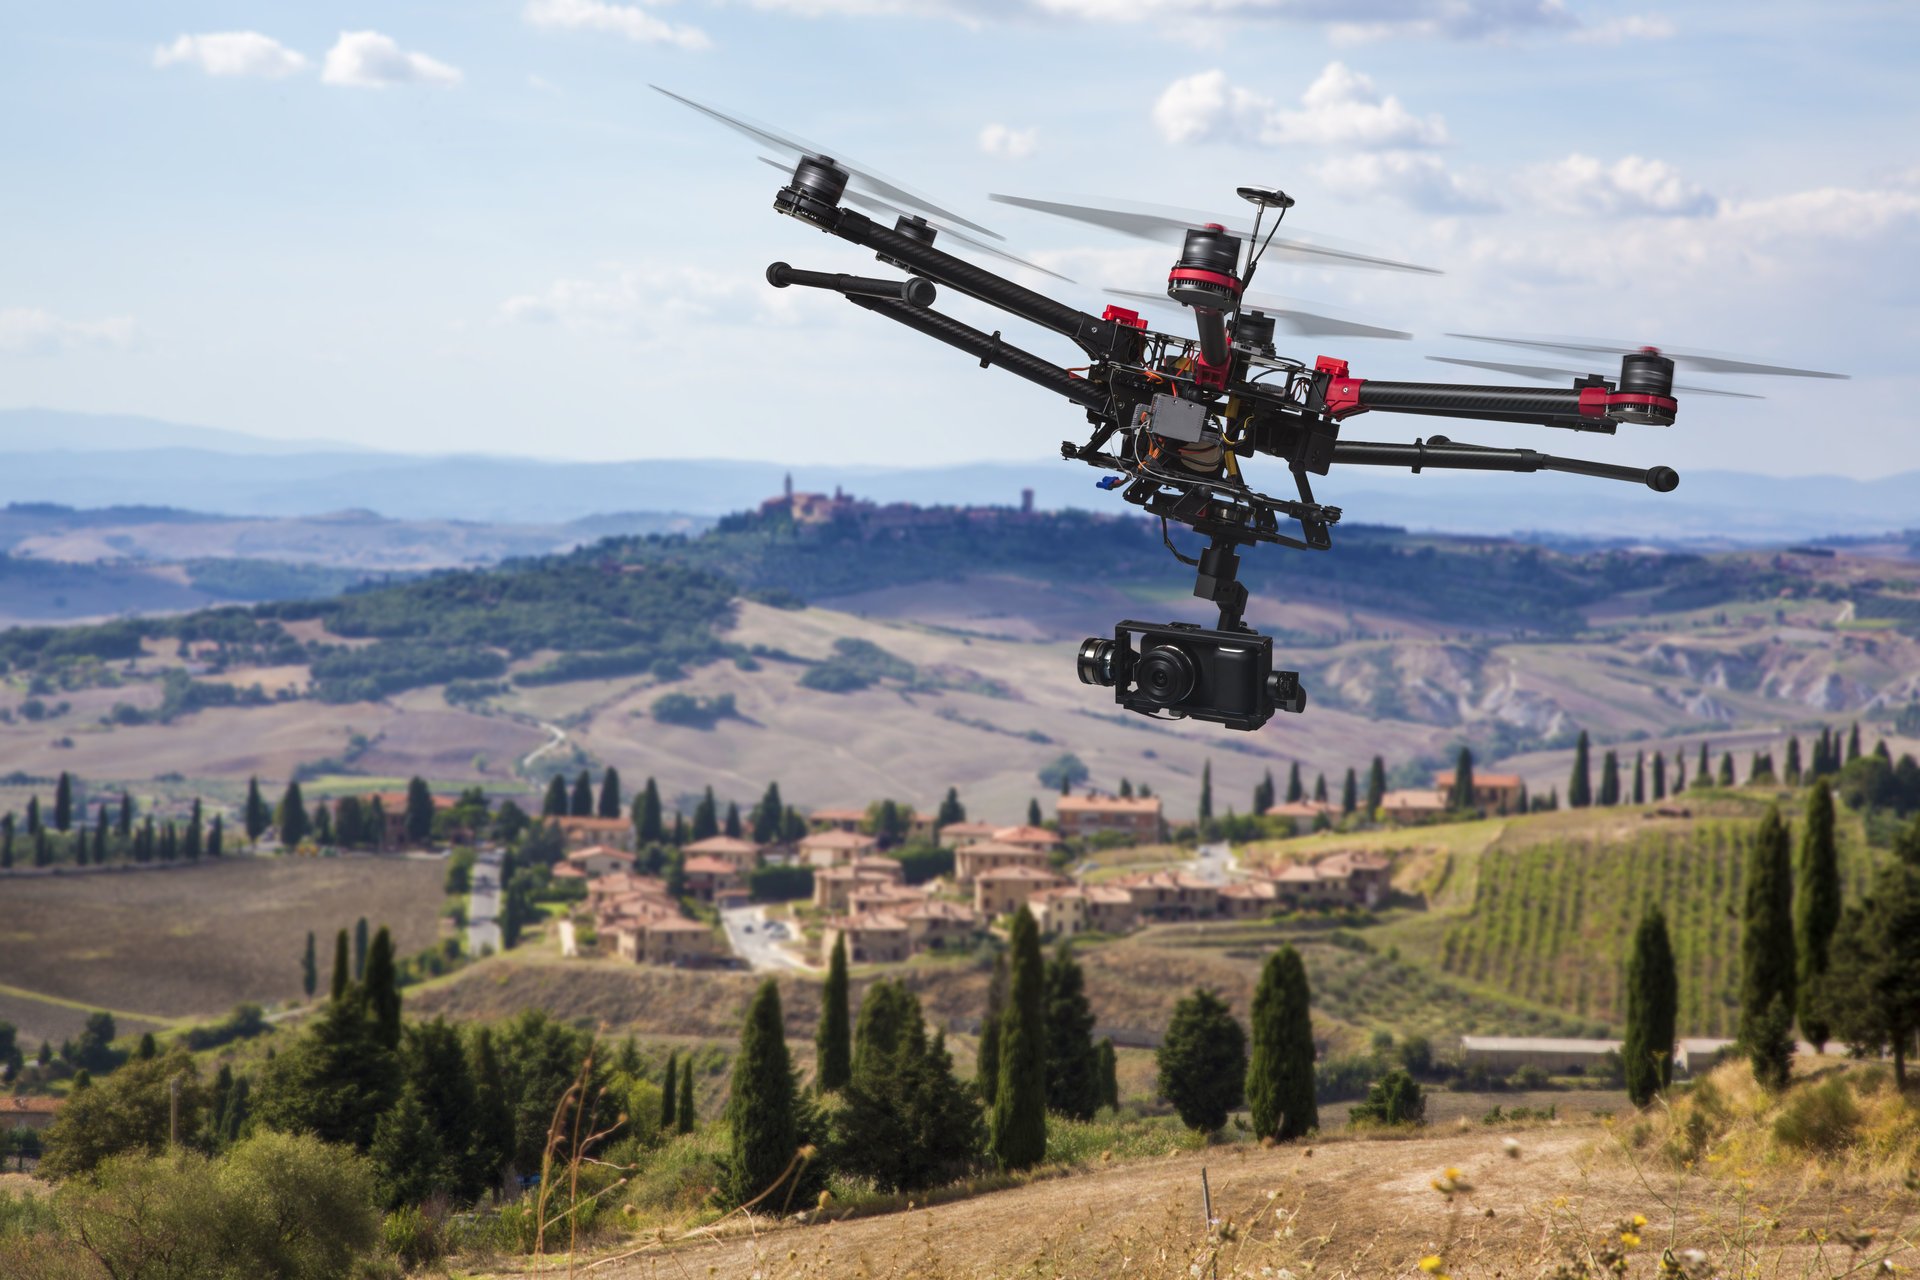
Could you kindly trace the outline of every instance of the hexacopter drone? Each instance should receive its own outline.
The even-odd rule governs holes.
[[[1149,716],[1206,720],[1239,730],[1258,730],[1278,710],[1301,713],[1307,700],[1297,672],[1275,669],[1272,639],[1244,625],[1247,590],[1237,579],[1240,547],[1262,543],[1325,551],[1342,510],[1316,501],[1309,478],[1338,464],[1489,471],[1558,471],[1675,490],[1679,475],[1669,467],[1630,468],[1514,448],[1481,447],[1435,435],[1404,444],[1341,439],[1342,422],[1367,411],[1531,424],[1612,435],[1620,423],[1669,426],[1676,416],[1675,359],[1708,372],[1844,377],[1656,347],[1449,335],[1566,355],[1619,355],[1619,378],[1573,374],[1572,386],[1558,389],[1381,381],[1351,376],[1347,360],[1321,356],[1311,365],[1275,354],[1276,326],[1298,333],[1403,338],[1408,334],[1353,323],[1250,297],[1244,292],[1269,249],[1309,262],[1431,273],[1431,269],[1297,240],[1276,240],[1274,232],[1294,201],[1278,189],[1242,185],[1237,193],[1257,209],[1251,229],[1127,207],[1099,207],[995,195],[991,199],[1151,238],[1178,236],[1182,246],[1164,293],[1122,296],[1184,307],[1196,323],[1192,338],[1153,331],[1135,310],[1109,305],[1099,316],[1068,306],[933,246],[937,236],[1042,272],[978,237],[996,234],[875,173],[770,127],[757,125],[660,89],[663,94],[790,157],[790,179],[773,197],[775,210],[874,252],[880,262],[909,273],[904,280],[808,271],[777,261],[765,273],[771,285],[820,288],[1054,392],[1083,409],[1093,430],[1085,443],[1062,442],[1061,455],[1113,473],[1097,483],[1163,521],[1188,525],[1209,540],[1197,558],[1173,554],[1198,571],[1193,595],[1218,606],[1218,624],[1119,622],[1112,638],[1088,638],[1076,663],[1082,682],[1112,688],[1118,705]],[[1069,338],[1089,360],[1082,369],[1068,369],[931,309],[941,285]],[[1257,491],[1242,476],[1240,462],[1257,454],[1283,459],[1297,494],[1285,499]],[[1571,372],[1548,367],[1432,357],[1450,363],[1545,379]],[[894,219],[891,227],[866,216],[860,207]],[[1742,394],[1709,388],[1678,388],[1706,394]]]

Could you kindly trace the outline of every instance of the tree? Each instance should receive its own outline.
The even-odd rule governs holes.
[[[1458,750],[1454,775],[1448,799],[1448,807],[1459,812],[1473,811],[1477,808],[1475,792],[1473,755],[1469,748],[1462,746]]]
[[[1897,1087],[1905,1088],[1907,1059],[1916,1030],[1920,1030],[1920,873],[1910,861],[1903,860],[1879,867],[1865,901],[1845,909],[1830,948],[1830,964],[1822,986],[1824,1013],[1832,1032],[1858,1054],[1874,1057],[1891,1048]]]
[[[1653,756],[1651,764],[1652,778],[1652,800],[1657,803],[1665,799],[1667,792],[1666,761],[1664,752],[1656,751]]]
[[[484,1026],[474,1031],[469,1044],[470,1071],[474,1086],[475,1125],[467,1146],[467,1163],[474,1185],[481,1191],[496,1183],[513,1158],[515,1138],[514,1114],[507,1093],[505,1076],[496,1049],[492,1031]]]
[[[1254,1136],[1288,1142],[1318,1129],[1314,1074],[1314,1048],[1310,1015],[1310,993],[1305,968],[1297,951],[1289,944],[1268,957],[1255,991],[1252,1008],[1252,1050],[1246,1077],[1245,1094],[1250,1110]]]
[[[201,801],[197,796],[192,803],[190,816],[184,835],[183,852],[188,861],[197,861],[202,854],[204,839],[203,806]]]
[[[409,1081],[401,1090],[396,1104],[381,1115],[375,1126],[368,1155],[376,1171],[376,1188],[379,1202],[388,1210],[421,1203],[437,1190],[442,1189],[447,1161],[446,1153],[421,1104],[417,1088]]]
[[[1828,969],[1830,944],[1841,913],[1841,889],[1837,859],[1833,789],[1824,777],[1816,782],[1809,793],[1802,837],[1795,914],[1795,932],[1799,1021],[1805,1037],[1819,1050],[1830,1037],[1830,1029],[1822,1014],[1824,1004],[1819,989]]]
[[[736,802],[730,801],[727,807],[722,828],[724,835],[735,840],[743,837],[744,831],[740,813]]]
[[[430,1021],[411,1023],[405,1029],[401,1058],[404,1087],[415,1093],[427,1124],[442,1154],[441,1167],[433,1173],[437,1187],[453,1192],[460,1200],[471,1200],[484,1192],[492,1180],[492,1172],[474,1159],[474,1135],[480,1124],[478,1086],[461,1030],[441,1017]],[[376,1156],[380,1137],[375,1133]]]
[[[223,855],[224,843],[224,825],[222,815],[216,813],[209,824],[206,847],[207,857],[218,858]]]
[[[1045,820],[1037,798],[1030,798],[1026,822],[1028,826],[1038,827],[1042,825]]]
[[[431,836],[435,809],[434,800],[426,781],[417,775],[409,780],[406,794],[404,824],[408,841],[417,846],[426,844]]]
[[[348,931],[343,928],[337,933],[330,989],[330,999],[335,1002],[342,1000],[347,994],[350,988],[349,951]]]
[[[1159,1093],[1173,1105],[1187,1127],[1202,1132],[1214,1132],[1224,1125],[1230,1112],[1242,1104],[1247,1073],[1246,1035],[1238,1022],[1233,1018],[1226,1004],[1213,992],[1198,987],[1175,1006],[1165,1037],[1156,1053]]]
[[[1418,1125],[1425,1122],[1425,1100],[1420,1086],[1406,1069],[1392,1068],[1370,1085],[1367,1098],[1350,1109],[1348,1122],[1352,1125]]]
[[[64,833],[71,829],[73,818],[73,787],[69,772],[62,770],[57,778],[54,805],[53,824],[56,830]]]
[[[777,782],[770,782],[762,798],[752,811],[751,820],[753,842],[764,845],[778,842],[781,835],[781,825],[785,810],[785,805]]]
[[[1261,781],[1255,784],[1252,800],[1251,811],[1255,816],[1263,815],[1274,806],[1276,797],[1275,786],[1270,769],[1268,770]]]
[[[1091,1119],[1100,1107],[1099,1065],[1092,1037],[1095,1017],[1085,991],[1084,974],[1072,955],[1070,943],[1062,942],[1045,969],[1044,1025],[1046,1038],[1046,1091],[1048,1111],[1080,1120]]]
[[[1789,738],[1785,750],[1784,781],[1789,785],[1797,785],[1802,781],[1803,767],[1800,739],[1795,735]]]
[[[889,1191],[914,1190],[949,1182],[967,1172],[977,1162],[983,1135],[980,1106],[970,1090],[954,1078],[942,1035],[928,1042],[919,1001],[900,982],[876,984],[863,1003],[863,1023],[870,1003],[884,1008],[886,1013],[869,1024],[870,1036],[835,1118],[839,1165]]]
[[[315,934],[308,930],[302,964],[303,988],[306,997],[311,1001],[317,989],[317,967]]]
[[[1861,745],[1861,731],[1859,721],[1854,721],[1851,726],[1847,741],[1846,760],[1849,763],[1860,758],[1862,754]]]
[[[1589,807],[1592,802],[1590,763],[1590,741],[1588,732],[1582,729],[1578,737],[1569,785],[1568,807],[1579,808]]]
[[[676,1051],[671,1051],[662,1080],[661,1105],[659,1120],[659,1131],[662,1135],[672,1132],[677,1122],[678,1057]]]
[[[990,1130],[993,1156],[1001,1169],[1016,1170],[1032,1167],[1044,1157],[1046,1138],[1046,1029],[1044,1025],[1045,975],[1037,924],[1024,903],[1014,915],[1010,932],[1010,960],[1006,1002],[998,1043],[999,1071]]]
[[[1099,1073],[1101,1107],[1108,1109],[1117,1109],[1119,1105],[1119,1093],[1117,1077],[1117,1054],[1111,1037],[1103,1037],[1096,1045],[1096,1050]]]
[[[1355,769],[1349,766],[1346,772],[1342,790],[1341,806],[1343,814],[1352,814],[1356,811],[1358,803],[1357,777]]]
[[[371,1015],[374,1022],[379,1043],[390,1050],[398,1048],[401,1031],[401,1005],[392,939],[387,927],[382,926],[374,936],[368,955],[363,986]]]
[[[936,827],[949,825],[966,821],[966,809],[960,801],[955,787],[950,786],[938,809],[936,816]]]
[[[777,984],[769,978],[760,985],[748,1009],[734,1066],[727,1115],[731,1147],[723,1178],[723,1193],[730,1204],[741,1205],[756,1201],[772,1213],[785,1211],[789,1197],[783,1197],[782,1190],[792,1191],[800,1140],[796,1090],[784,1036],[784,1026]]]
[[[1603,806],[1612,807],[1621,803],[1621,785],[1618,753],[1610,748],[1603,757],[1598,803]]]
[[[356,921],[354,929],[353,980],[357,983],[363,981],[370,939],[370,932],[367,918],[363,916]]]
[[[844,934],[837,934],[830,958],[829,971],[822,997],[822,1012],[816,1036],[817,1063],[816,1072],[816,1088],[822,1092],[833,1092],[844,1088],[851,1076],[851,1049],[849,1017],[849,976]]]
[[[269,814],[260,790],[258,777],[249,778],[248,791],[244,809],[244,827],[250,843],[256,843],[270,824]],[[123,837],[128,835],[131,821],[131,808],[130,797],[123,793],[121,812],[121,833]]]
[[[696,1120],[696,1108],[693,1083],[693,1068],[691,1054],[682,1064],[682,1073],[677,1101],[677,1132],[684,1135],[694,1132]]]
[[[289,847],[296,846],[310,834],[311,826],[298,781],[290,781],[276,810],[275,821],[281,843]]]
[[[1718,784],[1724,788],[1732,788],[1736,782],[1735,766],[1730,751],[1724,751],[1721,758],[1718,774]]]
[[[1005,1011],[1009,976],[1006,952],[996,954],[987,992],[987,1002],[980,1026],[980,1033],[977,1051],[976,1089],[988,1109],[992,1109],[996,1102],[1000,1062],[1000,1040]]]
[[[1647,800],[1645,751],[1637,749],[1633,768],[1632,803],[1637,806],[1645,804]]]
[[[1789,835],[1777,806],[1770,806],[1754,833],[1747,870],[1743,936],[1741,940],[1740,1043],[1752,1062],[1755,1076],[1764,1087],[1779,1088],[1786,1084],[1792,1055],[1791,1020],[1795,1006],[1797,966],[1793,922]]]
[[[1697,788],[1703,788],[1711,785],[1711,780],[1709,756],[1709,744],[1703,740],[1699,747],[1698,761],[1695,771],[1693,785]]]
[[[312,810],[313,830],[313,837],[317,845],[324,847],[333,845],[335,841],[333,824],[330,809],[325,803],[316,803]],[[186,856],[193,859],[198,857],[196,828],[190,824],[185,845]]]
[[[34,795],[29,795],[25,811],[25,826],[26,834],[30,836],[38,836],[42,830],[42,824],[38,797]]]
[[[65,1054],[75,1065],[100,1073],[110,1071],[117,1065],[118,1056],[111,1046],[117,1034],[116,1021],[109,1012],[96,1011],[89,1014],[71,1052]]]
[[[598,800],[597,815],[601,818],[619,818],[622,812],[621,783],[617,769],[610,765],[604,770]]]
[[[1645,914],[1636,931],[1627,971],[1626,1028],[1622,1056],[1628,1094],[1634,1105],[1643,1107],[1670,1085],[1677,1020],[1678,991],[1674,956],[1664,916],[1657,904]]]
[[[655,779],[650,776],[638,801],[635,822],[638,839],[644,845],[662,843],[666,833],[663,821],[663,813],[659,791]]]
[[[569,816],[570,810],[566,783],[558,773],[551,777],[543,798],[542,817],[549,818]]]
[[[576,817],[590,817],[594,815],[595,805],[593,791],[589,772],[583,769],[574,782],[568,807],[570,815]]]
[[[714,837],[720,833],[719,813],[712,786],[708,785],[695,809],[692,821],[691,840],[696,842]]]
[[[83,1090],[72,1092],[46,1132],[44,1153],[39,1168],[40,1176],[53,1180],[76,1178],[95,1171],[112,1158],[133,1155],[159,1155],[168,1149],[173,1121],[172,1080],[179,1079],[179,1133],[190,1136],[200,1130],[209,1096],[190,1055],[181,1047],[164,1056],[133,1060]]]
[[[1211,822],[1213,817],[1213,803],[1210,759],[1204,762],[1197,812],[1198,820],[1203,826]]]
[[[1372,759],[1369,769],[1366,798],[1366,816],[1370,821],[1376,815],[1386,792],[1386,771],[1383,758],[1376,754]]]

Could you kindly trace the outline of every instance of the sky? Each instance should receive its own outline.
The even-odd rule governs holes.
[[[1012,251],[1074,278],[1072,286],[1008,267],[1019,279],[1097,313],[1106,287],[1162,288],[1172,249],[987,201],[988,192],[1126,199],[1240,215],[1239,184],[1279,185],[1298,200],[1286,227],[1439,269],[1442,276],[1264,266],[1257,288],[1415,334],[1415,341],[1282,337],[1283,353],[1344,356],[1357,376],[1478,382],[1428,355],[1552,362],[1447,338],[1448,332],[1587,336],[1704,349],[1852,375],[1850,381],[1685,377],[1766,399],[1683,398],[1677,426],[1575,438],[1545,429],[1448,424],[1453,438],[1556,450],[1630,464],[1880,477],[1920,466],[1920,10],[1902,0],[1813,4],[1557,0],[495,0],[42,5],[0,0],[0,406],[127,413],[286,438],[321,437],[382,449],[596,459],[703,457],[898,465],[1045,458],[1085,427],[1064,401],[825,295],[766,286],[766,264],[879,274],[870,254],[774,213],[764,150],[650,90],[650,83],[783,128],[877,169],[1004,235]],[[1068,366],[1081,360],[1064,340],[947,294],[938,307]],[[1348,424],[1349,438],[1412,439],[1432,421],[1374,414]]]

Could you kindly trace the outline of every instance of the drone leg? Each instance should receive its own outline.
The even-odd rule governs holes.
[[[1248,631],[1241,619],[1248,600],[1247,588],[1236,579],[1240,560],[1235,548],[1239,540],[1222,532],[1213,532],[1209,546],[1200,553],[1194,596],[1217,603],[1219,610],[1218,631]]]

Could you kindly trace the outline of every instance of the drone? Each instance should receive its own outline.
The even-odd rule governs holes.
[[[1620,425],[1670,426],[1678,414],[1677,391],[1743,395],[1674,385],[1676,360],[1708,372],[1824,377],[1845,376],[1649,346],[1450,334],[1561,357],[1619,356],[1617,378],[1536,365],[1429,356],[1447,363],[1535,378],[1572,378],[1559,388],[1384,381],[1354,376],[1347,360],[1321,355],[1310,364],[1277,353],[1275,331],[1405,339],[1409,334],[1328,317],[1246,292],[1267,254],[1318,264],[1438,274],[1429,268],[1276,234],[1294,199],[1275,187],[1239,186],[1236,194],[1254,208],[1252,224],[1124,206],[1090,206],[996,194],[995,201],[1181,245],[1162,294],[1122,294],[1130,300],[1175,307],[1191,315],[1192,333],[1158,332],[1133,308],[1110,304],[1098,315],[1062,303],[935,246],[937,238],[1065,280],[996,246],[1000,235],[845,157],[653,86],[676,101],[789,157],[762,160],[789,175],[772,199],[775,211],[866,249],[906,278],[811,271],[775,261],[765,273],[772,286],[818,288],[1051,392],[1084,412],[1090,433],[1060,445],[1060,456],[1108,472],[1096,484],[1161,521],[1165,546],[1196,573],[1193,595],[1217,607],[1217,624],[1119,622],[1112,637],[1089,637],[1077,650],[1076,673],[1085,684],[1113,689],[1117,705],[1157,719],[1196,719],[1243,731],[1259,730],[1277,712],[1302,713],[1308,700],[1298,672],[1278,668],[1271,638],[1244,624],[1248,590],[1238,579],[1241,548],[1267,543],[1307,551],[1328,551],[1343,511],[1316,499],[1311,480],[1338,465],[1509,472],[1555,471],[1674,491],[1680,479],[1671,467],[1634,468],[1516,448],[1485,447],[1434,435],[1407,444],[1342,438],[1344,423],[1367,412],[1537,425],[1585,433],[1614,434]],[[1080,349],[1087,363],[1070,369],[933,309],[943,287],[1060,335]],[[1280,459],[1291,475],[1293,496],[1272,496],[1253,487],[1241,466],[1256,455]],[[1183,555],[1167,534],[1176,522],[1208,539],[1197,557]]]

